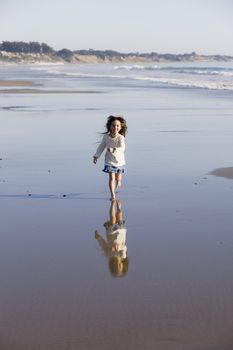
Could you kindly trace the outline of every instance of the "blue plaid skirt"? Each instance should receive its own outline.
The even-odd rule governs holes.
[[[109,165],[105,165],[103,170],[102,171],[106,173],[114,173],[118,174],[120,173],[124,173],[125,171],[124,167],[122,166],[117,167]]]

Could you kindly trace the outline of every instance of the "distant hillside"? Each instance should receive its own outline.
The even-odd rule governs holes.
[[[183,62],[206,61],[233,61],[233,56],[219,55],[199,55],[194,52],[181,54],[160,54],[155,52],[147,53],[140,53],[136,52],[128,53],[122,53],[111,50],[95,50],[91,49],[87,50],[78,50],[72,51],[66,48],[56,51],[45,43],[31,42],[15,42],[3,41],[0,45],[0,63],[27,63],[46,62],[89,63],[116,63],[155,62]]]

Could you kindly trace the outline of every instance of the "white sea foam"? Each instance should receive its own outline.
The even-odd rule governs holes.
[[[233,82],[231,83],[222,82],[214,81],[206,81],[187,79],[181,79],[163,78],[143,77],[135,77],[132,79],[138,80],[152,82],[166,84],[171,86],[175,86],[193,88],[200,88],[212,90],[233,90]]]
[[[117,70],[129,70],[127,71],[134,70],[155,70],[159,69],[159,66],[155,65],[151,66],[138,65],[134,64],[135,65],[122,65],[114,66],[114,69]]]
[[[194,69],[178,69],[174,71],[177,73],[187,74],[202,75],[210,75],[225,76],[229,76],[229,77],[233,76],[233,70],[215,69],[198,69],[192,68]]]
[[[55,70],[48,70],[46,71],[50,74],[57,75],[66,75],[68,74],[61,71]]]
[[[102,74],[87,73],[73,72],[66,72],[51,70],[49,70],[48,73],[56,75],[60,75],[74,77],[79,77],[96,78],[115,78],[122,79],[129,78],[129,77],[124,75],[120,75]]]
[[[30,63],[30,65],[37,66],[64,66],[64,63],[62,62],[38,62],[34,61],[36,62]]]
[[[47,63],[36,63],[32,65],[31,64],[30,70],[37,71],[45,71],[49,72],[49,69],[54,66],[57,67],[65,65],[62,63],[60,64],[56,63],[58,64],[53,63],[55,64]],[[59,74],[61,73],[60,71]]]
[[[220,81],[197,80],[191,79],[192,78],[183,79],[167,78],[151,77],[145,76],[147,77],[137,76],[120,75],[100,74],[96,74],[76,73],[67,73],[64,75],[72,76],[92,78],[103,78],[110,79],[108,78],[119,79],[135,80],[156,83],[160,83],[168,85],[180,87],[197,88],[202,88],[211,90],[215,89],[222,90],[233,90],[233,83],[228,83]]]
[[[134,71],[138,70],[142,71],[144,70],[146,71],[151,70],[151,71],[155,70],[160,70],[169,72],[173,73],[184,74],[205,75],[210,75],[229,76],[229,77],[233,76],[233,69],[215,68],[205,68],[199,67],[201,68],[193,67],[181,67],[169,66],[147,65],[117,65],[119,66],[114,66],[114,70],[121,70]]]

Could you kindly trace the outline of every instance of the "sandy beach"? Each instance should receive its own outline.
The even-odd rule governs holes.
[[[48,90],[44,89],[24,88],[27,87],[42,86],[42,84],[39,84],[32,81],[6,81],[0,80],[0,94],[52,94],[77,94],[82,93],[80,94],[95,93],[99,93],[98,91],[94,91],[90,90],[87,91],[83,90],[62,90],[58,89],[54,90],[50,89]],[[1,87],[9,87],[8,89],[4,89]]]
[[[2,93],[0,107],[0,184],[1,222],[0,266],[1,274],[0,303],[1,337],[0,348],[7,350],[94,350],[120,349],[135,350],[230,350],[233,346],[232,332],[233,324],[233,291],[232,268],[233,261],[232,218],[232,127],[233,103],[231,92],[194,89],[133,86],[127,81],[98,80],[53,78],[40,76],[40,71],[32,71],[31,82],[22,80],[15,67],[17,78],[14,83],[0,83],[2,90],[19,86],[23,91],[43,83],[39,90],[79,91],[84,93],[34,94],[8,92]],[[111,210],[106,175],[102,173],[103,160],[94,165],[92,158],[103,131],[106,118],[111,113],[126,116],[129,129],[126,154],[127,166],[122,188],[116,197],[121,200],[126,239],[127,269],[121,277],[112,274],[107,253],[101,249],[95,231],[106,241],[106,224]]]
[[[22,87],[29,86],[35,86],[36,84],[30,81],[22,81],[24,80],[18,81],[8,81],[0,80],[0,87],[13,87],[18,86]]]

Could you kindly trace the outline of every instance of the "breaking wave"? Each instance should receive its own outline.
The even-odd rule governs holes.
[[[144,81],[165,84],[170,86],[174,86],[186,88],[199,88],[211,90],[233,90],[233,82],[231,83],[222,82],[214,81],[195,80],[189,79],[181,79],[163,78],[143,77],[136,77],[133,79]]]
[[[150,85],[150,88],[154,83],[154,86],[164,86],[188,88],[196,88],[214,90],[233,90],[233,66],[209,66],[205,65],[189,66],[175,64],[174,66],[156,65],[130,64],[128,65],[96,65],[88,66],[72,65],[60,67],[51,66],[45,67],[34,67],[31,69],[44,71],[45,73],[53,76],[57,76],[69,79],[69,78],[95,79],[96,82],[99,79],[108,81],[110,79],[126,81],[127,80],[136,85],[136,81],[146,83]]]
[[[185,74],[204,75],[208,75],[232,77],[233,75],[233,69],[231,68],[213,67],[209,68],[205,67],[183,67],[179,68],[173,67],[172,70],[176,73]]]
[[[183,74],[206,75],[216,75],[229,76],[229,77],[233,76],[233,68],[211,67],[212,68],[206,67],[181,67],[169,66],[147,65],[139,65],[133,64],[135,65],[122,65],[114,66],[114,70],[138,71],[144,71],[142,70],[149,71],[159,71],[157,70],[170,72],[172,73]]]

